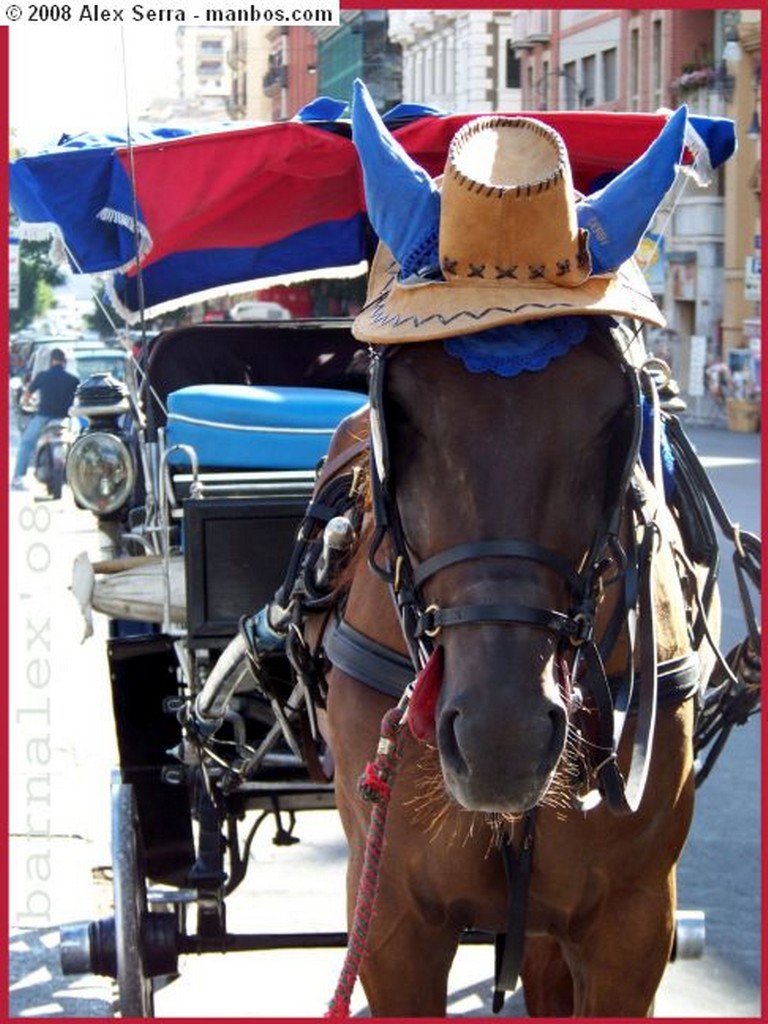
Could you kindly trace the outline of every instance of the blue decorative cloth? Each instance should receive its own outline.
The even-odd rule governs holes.
[[[567,316],[500,326],[472,334],[454,337],[444,341],[444,349],[449,355],[461,359],[466,369],[472,373],[490,372],[503,377],[513,377],[525,371],[537,372],[546,368],[552,360],[564,355],[585,338],[588,330],[586,317]]]
[[[661,455],[661,465],[664,495],[667,502],[673,497],[676,487],[674,454],[669,441],[665,425],[662,420],[659,431]],[[641,460],[646,472],[650,477],[652,473],[653,463],[652,439],[653,433],[653,411],[651,403],[642,394],[641,399],[642,431],[641,435],[640,454]]]
[[[310,123],[314,121],[336,121],[341,117],[347,108],[347,103],[325,96],[319,96],[301,108],[294,116],[294,120]]]

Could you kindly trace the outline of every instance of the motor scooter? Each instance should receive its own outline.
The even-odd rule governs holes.
[[[78,422],[69,416],[48,418],[36,442],[31,462],[36,479],[45,486],[48,498],[52,500],[60,500],[66,476],[66,464],[69,451],[79,427]],[[23,381],[12,379],[11,384],[14,405],[17,413],[17,421],[22,434],[32,417],[36,414],[39,400],[37,395],[25,397]]]
[[[45,424],[36,444],[33,464],[35,478],[46,487],[48,497],[52,500],[59,500],[62,496],[63,485],[65,481],[67,457],[74,438],[71,416],[62,418],[52,418]]]

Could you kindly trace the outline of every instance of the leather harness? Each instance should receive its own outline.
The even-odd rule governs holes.
[[[640,805],[647,777],[658,706],[678,704],[701,692],[698,652],[718,573],[718,545],[712,528],[711,509],[737,550],[733,558],[752,642],[760,638],[745,583],[747,578],[759,587],[759,540],[731,525],[697,458],[673,415],[665,419],[680,475],[679,502],[685,546],[708,572],[692,627],[692,650],[687,654],[657,665],[652,584],[654,554],[661,534],[656,519],[665,512],[660,454],[660,411],[656,385],[644,366],[648,358],[640,334],[615,324],[608,350],[626,381],[634,420],[615,497],[579,571],[556,552],[521,538],[467,541],[412,564],[392,482],[384,398],[386,369],[398,346],[372,349],[370,390],[370,438],[357,442],[324,467],[285,584],[278,593],[279,603],[294,607],[293,620],[298,625],[305,610],[322,609],[329,612],[321,645],[329,661],[357,680],[406,705],[416,676],[424,667],[442,630],[470,623],[526,624],[553,632],[559,644],[575,648],[572,676],[590,697],[596,731],[589,739],[599,753],[591,771],[597,787],[575,803],[585,811],[603,799],[615,814],[631,814]],[[357,462],[367,452],[374,530],[368,553],[369,566],[390,588],[409,655],[404,655],[371,639],[345,621],[340,595],[308,594],[305,581],[313,527],[354,506],[357,526],[362,518]],[[427,607],[421,592],[425,582],[450,565],[489,557],[533,560],[563,578],[572,601],[569,610],[538,608],[514,602]],[[524,814],[518,851],[509,840],[500,848],[509,884],[507,931],[497,937],[494,1012],[501,1008],[505,992],[514,989],[522,960],[528,881],[532,867],[536,808]],[[595,634],[595,617],[605,570],[617,563],[624,595],[599,639]],[[647,474],[651,487],[641,487],[639,452],[642,429],[641,396],[650,404],[652,466]],[[630,768],[625,779],[618,768],[617,751],[628,714],[636,717]],[[626,671],[609,677],[604,666],[623,630],[628,648]],[[626,551],[618,539],[622,512],[630,516]],[[726,673],[735,678],[710,636],[710,642]],[[305,646],[300,628],[290,634]],[[635,647],[639,648],[640,669],[635,671]]]
[[[398,347],[383,347],[373,350],[370,389],[371,454],[370,483],[375,526],[369,552],[369,566],[390,586],[415,675],[423,668],[441,630],[469,623],[520,623],[545,629],[576,649],[575,658],[580,667],[579,684],[587,690],[597,711],[597,744],[601,757],[594,771],[599,791],[615,813],[627,814],[637,810],[644,791],[655,727],[657,687],[656,645],[652,595],[653,556],[658,542],[657,510],[633,484],[642,433],[641,392],[652,405],[654,467],[649,477],[655,494],[661,486],[658,400],[654,384],[641,365],[635,367],[626,355],[633,350],[634,338],[620,355],[617,350],[627,336],[613,334],[610,352],[627,382],[633,417],[632,431],[615,497],[579,571],[557,553],[521,538],[466,542],[443,551],[413,566],[392,484],[384,400],[386,366]],[[514,602],[446,607],[426,606],[420,591],[424,582],[449,565],[488,557],[502,557],[530,559],[556,572],[565,582],[572,600],[569,611],[533,607]],[[624,582],[624,604],[600,641],[595,637],[595,617],[602,578],[609,563],[607,551],[620,563]],[[634,704],[637,718],[630,769],[625,781],[618,767],[617,752],[628,710]],[[626,672],[611,686],[603,664],[622,629],[626,632],[629,652]],[[620,518],[626,506],[634,519],[627,552],[619,541]],[[634,668],[634,650],[638,638],[644,686],[639,687]],[[389,554],[383,566],[377,558],[385,536],[389,541]],[[594,791],[589,797],[591,805],[600,797]]]

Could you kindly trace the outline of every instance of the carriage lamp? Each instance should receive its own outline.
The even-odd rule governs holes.
[[[120,426],[120,418],[130,410],[127,387],[108,373],[100,373],[87,378],[77,389],[71,414],[87,420],[87,427],[72,445],[67,462],[67,481],[78,505],[99,515],[110,515],[126,504],[132,494],[136,476],[134,459]]]

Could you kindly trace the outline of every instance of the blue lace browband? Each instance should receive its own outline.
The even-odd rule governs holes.
[[[444,349],[449,355],[461,359],[466,369],[472,373],[490,372],[503,377],[513,377],[525,371],[536,372],[543,370],[554,359],[564,355],[585,338],[588,332],[587,318],[576,316],[563,316],[517,324],[510,324],[473,334],[463,335],[448,339],[444,343]]]

